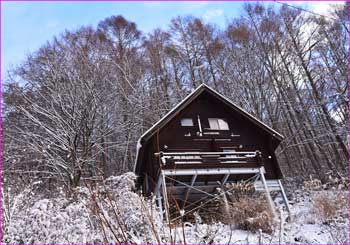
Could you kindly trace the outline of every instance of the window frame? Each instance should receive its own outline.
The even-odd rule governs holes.
[[[180,123],[181,127],[194,127],[194,122],[193,118],[181,118]],[[183,122],[185,120],[191,120],[191,125],[188,125],[188,123],[184,125]]]
[[[222,131],[226,131],[230,130],[229,123],[228,125],[228,120],[225,118],[208,118],[209,128],[211,130]],[[212,120],[217,120],[215,121],[217,128],[213,128],[211,127],[212,125],[210,121]],[[225,123],[227,127],[223,128],[221,126],[223,125],[220,125],[220,120]]]

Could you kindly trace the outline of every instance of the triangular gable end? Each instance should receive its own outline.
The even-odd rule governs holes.
[[[238,106],[230,100],[213,89],[203,83],[193,91],[164,116],[156,123],[143,134],[139,139],[137,145],[136,159],[134,169],[135,172],[143,141],[147,140],[153,136],[157,131],[161,129],[169,122],[190,103],[194,100],[201,94],[205,91],[207,91],[220,100],[249,120],[259,127],[265,131],[278,141],[281,141],[284,137],[279,133],[255,117]]]

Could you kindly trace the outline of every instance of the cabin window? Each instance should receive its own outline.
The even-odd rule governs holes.
[[[181,121],[181,126],[194,126],[192,118],[182,118]]]
[[[209,124],[211,130],[229,130],[229,127],[227,122],[226,119],[214,118],[208,118]]]

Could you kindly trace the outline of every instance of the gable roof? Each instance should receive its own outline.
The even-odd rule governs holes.
[[[203,83],[193,91],[180,102],[171,110],[165,115],[156,123],[143,134],[141,136],[138,141],[137,145],[136,160],[134,170],[135,172],[140,152],[142,148],[142,142],[146,141],[152,137],[156,132],[162,128],[169,122],[179,113],[190,103],[196,99],[199,95],[206,91],[208,92],[221,101],[250,121],[269,134],[279,142],[284,138],[281,134],[276,131],[258,119],[244,110],[240,107],[227,98],[205,84]]]

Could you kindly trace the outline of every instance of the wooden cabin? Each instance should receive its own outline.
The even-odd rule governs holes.
[[[206,85],[202,84],[141,136],[138,142],[137,151],[137,157],[134,170],[138,176],[138,183],[145,196],[155,193],[161,199],[165,200],[170,195],[181,203],[192,203],[202,197],[204,193],[210,194],[214,192],[215,188],[226,183],[249,179],[259,175],[261,180],[256,180],[255,184],[256,190],[282,190],[285,198],[284,192],[280,181],[282,174],[274,152],[281,141],[283,136],[233,103],[228,99]],[[163,202],[164,206],[169,205]]]

